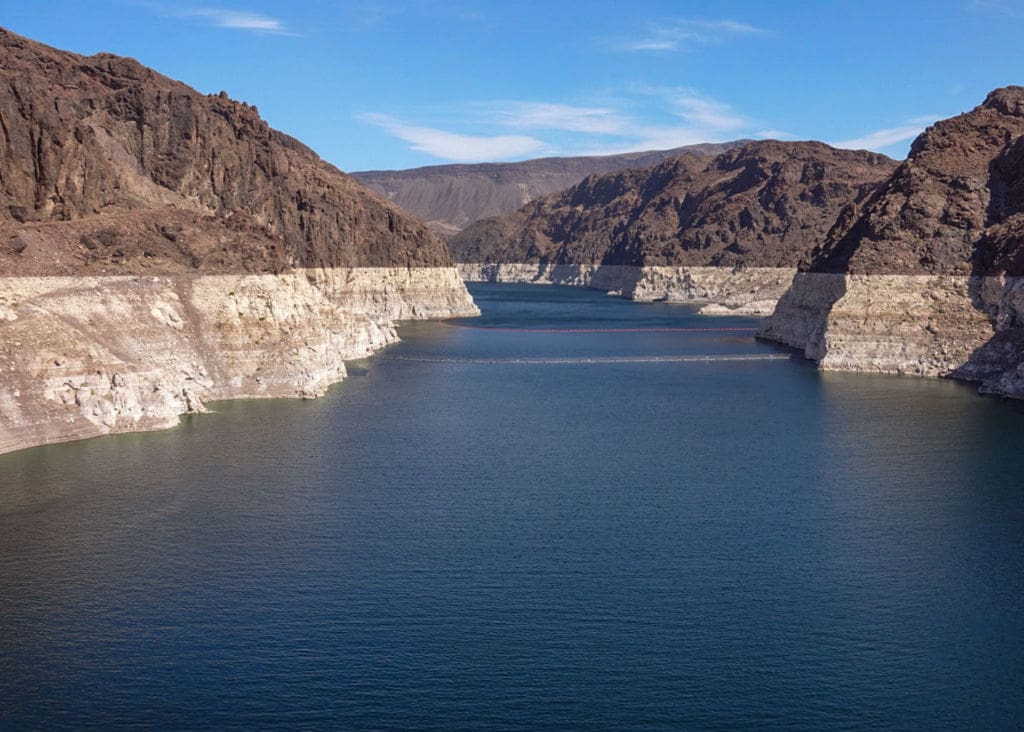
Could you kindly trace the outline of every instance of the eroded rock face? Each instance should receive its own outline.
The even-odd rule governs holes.
[[[1024,209],[1024,114],[1017,112],[1024,88],[1018,86],[993,91],[982,105],[967,113],[936,123],[915,140],[907,159],[864,205],[857,218],[833,229],[805,269],[815,272],[848,272],[858,274],[1023,274],[1015,269],[1013,246],[1006,247],[1020,230],[1018,216]]]
[[[295,271],[284,274],[219,274],[205,275],[0,278],[0,453],[29,446],[117,432],[156,429],[176,425],[180,414],[204,411],[206,402],[219,399],[269,397],[317,397],[346,374],[344,360],[364,357],[397,339],[394,320],[478,313],[453,268],[339,268]]]
[[[855,209],[895,167],[895,162],[874,153],[837,150],[820,143],[784,143],[770,141],[748,144],[712,158],[683,155],[651,168],[590,177],[571,189],[534,202],[512,216],[479,221],[449,241],[464,273],[485,278],[508,276],[520,266],[537,269],[539,281],[553,273],[559,281],[601,286],[602,277],[563,277],[574,268],[603,274],[618,268],[634,268],[631,286],[609,288],[638,299],[708,300],[708,311],[768,313],[789,284],[798,263],[819,245],[841,212]]]
[[[456,261],[481,263],[605,264],[636,266],[794,267],[822,241],[844,207],[863,201],[897,164],[875,153],[837,150],[820,143],[787,143],[769,141],[752,143],[711,158],[689,155],[677,157],[651,168],[590,177],[575,187],[532,203],[509,218],[479,222],[449,242]]]
[[[30,245],[14,260],[0,247],[0,274],[55,274],[53,261],[59,256],[63,273],[78,274],[79,266],[116,268],[118,274],[187,269],[210,271],[280,272],[291,267],[447,266],[451,263],[443,245],[416,221],[317,157],[308,147],[266,125],[255,107],[218,95],[205,96],[130,59],[104,54],[86,57],[53,49],[0,29],[0,159],[4,172],[0,188],[0,234],[9,242],[21,224],[44,238],[35,259]],[[74,227],[34,226],[35,222],[74,222],[93,219]]]
[[[314,397],[345,376],[344,359],[362,357],[396,340],[396,319],[477,314],[443,244],[416,221],[323,161],[298,141],[269,128],[253,107],[222,95],[206,96],[127,59],[106,54],[84,57],[43,46],[0,29],[0,396],[0,451],[108,433],[171,426],[181,413],[202,411],[209,400],[240,397]]]
[[[993,91],[982,105],[969,112],[933,125],[914,142],[910,155],[856,214],[842,217],[797,276],[768,323],[763,335],[799,347],[826,369],[888,372],[948,376],[981,382],[983,390],[1024,398],[1024,322],[1020,317],[1021,277],[1024,273],[1024,87],[1009,87]]]

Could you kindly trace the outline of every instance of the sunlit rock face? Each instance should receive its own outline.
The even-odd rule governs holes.
[[[254,107],[219,95],[204,95],[128,59],[107,54],[85,57],[53,49],[0,29],[0,376],[0,451],[108,433],[171,426],[181,413],[202,411],[210,400],[241,397],[316,396],[345,375],[344,359],[363,357],[396,339],[395,320],[477,313],[444,245],[423,225],[322,160],[301,143],[267,126]]]
[[[914,142],[909,157],[855,215],[843,216],[794,279],[762,334],[803,350],[825,369],[888,372],[948,376],[980,382],[983,391],[1024,398],[1024,327],[1021,280],[1024,265],[1024,87],[1009,87],[991,92],[983,104],[969,112],[933,125]]]
[[[818,246],[841,213],[862,203],[897,165],[893,160],[871,152],[838,150],[821,143],[763,141],[740,146],[713,157],[690,154],[678,156],[653,167],[590,177],[570,189],[536,201],[510,216],[480,221],[449,240],[452,251],[466,278],[499,281],[547,281],[604,288],[635,299],[707,303],[704,311],[764,315],[770,313],[789,284],[798,264]]]

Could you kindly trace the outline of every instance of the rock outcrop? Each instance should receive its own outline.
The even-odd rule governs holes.
[[[301,143],[268,127],[254,107],[220,95],[206,96],[130,60],[107,54],[85,57],[53,49],[0,29],[0,451],[114,432],[165,427],[214,399],[273,396],[316,396],[345,375],[344,359],[362,357],[396,339],[395,319],[477,313],[443,244],[412,218],[323,161]]]
[[[515,280],[587,285],[617,291],[634,299],[708,302],[707,311],[768,314],[791,281],[797,265],[819,245],[841,212],[862,203],[897,165],[878,153],[832,149],[823,143],[766,141],[747,144],[716,156],[682,155],[650,168],[590,177],[575,187],[531,203],[513,215],[479,221],[448,242],[467,279]]]
[[[575,185],[589,175],[615,172],[623,169],[648,167],[682,154],[716,155],[748,141],[741,140],[727,143],[707,143],[660,151],[650,151],[601,156],[559,157],[536,159],[513,163],[454,164],[395,171],[368,171],[351,173],[355,179],[424,220],[435,233],[448,237],[480,219],[511,214],[533,200]]]
[[[858,211],[845,214],[804,265],[768,323],[763,335],[799,348],[826,369],[950,376],[980,382],[983,390],[1024,398],[1024,147],[1024,87],[1009,87],[993,91],[982,105],[969,112],[933,125],[914,142],[909,157]]]

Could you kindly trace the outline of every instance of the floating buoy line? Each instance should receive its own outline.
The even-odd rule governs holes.
[[[428,363],[492,365],[549,365],[604,364],[685,363],[736,362],[790,360],[789,354],[700,354],[641,356],[517,357],[475,358],[441,357],[384,354],[377,357],[386,360]],[[611,328],[532,328],[497,326],[485,326],[447,320],[442,322],[452,327],[493,332],[570,334],[609,333],[635,334],[640,333],[711,333],[754,334],[758,329],[747,327],[647,327]]]
[[[529,328],[494,326],[483,326],[467,324],[451,321],[442,321],[447,325],[460,328],[477,330],[507,332],[540,333],[554,333],[558,334],[573,333],[748,333],[752,334],[757,332],[757,328],[741,327],[731,328],[726,327],[712,328],[657,327],[641,328]]]

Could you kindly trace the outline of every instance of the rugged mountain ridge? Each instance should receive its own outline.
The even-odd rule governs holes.
[[[146,210],[148,227],[135,227],[119,238],[118,219],[110,219],[111,234],[73,251],[63,246],[61,252],[88,266],[105,255],[107,246],[121,250],[119,265],[145,270],[183,265],[189,269],[244,269],[248,271],[279,271],[291,267],[380,266],[446,266],[450,262],[443,246],[416,221],[323,161],[298,141],[269,127],[254,107],[221,95],[203,95],[130,59],[102,53],[89,58],[53,49],[0,29],[0,153],[4,172],[0,187],[0,220],[10,233],[12,225],[70,221]],[[18,259],[2,261],[6,269],[22,270],[31,250]],[[137,262],[148,248],[151,262]]]
[[[571,187],[589,175],[613,172],[628,168],[648,167],[669,158],[683,154],[714,155],[746,142],[740,141],[692,145],[669,150],[636,152],[615,155],[541,158],[514,163],[455,164],[394,171],[365,171],[351,173],[355,179],[424,220],[435,233],[449,237],[479,219],[510,214],[534,199]]]
[[[799,348],[825,368],[951,376],[981,382],[983,390],[1024,397],[1024,201],[1024,87],[1014,86],[993,90],[978,108],[935,124],[916,139],[907,158],[856,214],[844,215],[802,268],[770,320],[764,335]]]
[[[653,167],[588,178],[575,187],[533,202],[511,216],[478,222],[450,240],[450,247],[468,277],[528,279],[586,284],[619,291],[638,299],[707,300],[730,309],[766,313],[786,288],[798,263],[818,245],[844,208],[860,206],[897,164],[876,152],[837,150],[821,143],[764,141],[747,144],[711,158],[693,155],[678,156]],[[717,271],[726,267],[733,276]]]
[[[211,399],[260,396],[316,396],[345,375],[344,359],[364,356],[396,339],[394,319],[476,313],[444,245],[417,221],[324,162],[300,142],[267,126],[255,107],[218,95],[204,95],[128,59],[106,54],[87,57],[54,49],[0,29],[0,371],[0,451],[109,432],[168,426]]]

